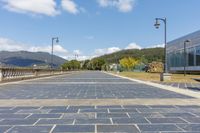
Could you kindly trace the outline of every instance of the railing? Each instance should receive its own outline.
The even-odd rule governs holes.
[[[23,68],[0,68],[0,81],[4,81],[18,79],[22,79],[31,78],[44,76],[48,76],[62,74],[66,73],[61,70],[57,70],[45,69],[39,69]]]

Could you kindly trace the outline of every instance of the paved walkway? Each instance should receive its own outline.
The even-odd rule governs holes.
[[[172,83],[158,82],[161,84],[169,86],[176,87],[182,89],[187,89],[195,91],[199,91],[200,93],[200,83],[175,83],[177,82]]]
[[[200,99],[166,90],[146,85],[99,72],[81,72],[75,74],[25,81],[12,83],[0,86],[0,133],[60,133],[74,132],[97,133],[112,133],[116,132],[120,133],[124,132],[131,133],[195,133],[200,132]]]

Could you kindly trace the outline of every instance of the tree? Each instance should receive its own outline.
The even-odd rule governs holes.
[[[88,67],[89,69],[89,64],[90,60],[87,60],[83,61],[82,69],[87,70],[88,69],[89,71]]]
[[[91,60],[90,63],[90,68],[93,70],[101,70],[103,65],[106,63],[104,59],[98,58]]]
[[[67,62],[62,65],[62,69],[65,70],[79,70],[81,65],[80,66],[80,62],[76,60],[72,60],[68,62]]]
[[[139,60],[134,58],[128,57],[124,58],[120,60],[120,65],[124,68],[128,70],[130,70],[130,69],[135,67],[139,62]]]

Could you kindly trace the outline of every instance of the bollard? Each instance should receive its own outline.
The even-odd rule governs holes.
[[[3,81],[3,69],[0,69],[0,82]]]
[[[38,70],[35,69],[34,72],[34,76],[37,77],[38,75]]]

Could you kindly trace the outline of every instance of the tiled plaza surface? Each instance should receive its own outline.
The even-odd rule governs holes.
[[[187,96],[171,92],[157,88],[149,86],[135,82],[105,74],[100,72],[83,72],[75,74],[68,76],[60,76],[56,78],[52,78],[37,80],[26,82],[22,82],[19,84],[13,84],[4,86],[0,86],[0,99],[107,99],[124,99],[147,98],[192,98]]]
[[[195,91],[199,91],[200,93],[200,83],[179,83],[173,82],[175,83],[164,83],[160,82],[160,84],[166,85],[179,88],[183,89],[187,89]]]
[[[76,105],[78,104],[70,105],[56,106],[55,103],[51,106],[34,106],[34,102],[32,105],[18,106],[17,103],[13,106],[0,106],[0,133],[70,133],[74,132],[95,133],[173,133],[200,133],[200,108],[199,104],[193,105],[184,104],[182,105],[157,105],[157,103],[153,103],[150,105],[142,105],[138,104],[132,105],[122,105],[114,104],[106,105],[106,99],[117,99],[121,100],[132,99],[144,99],[148,100],[157,99],[171,99],[172,102],[176,102],[176,99],[190,100],[195,98],[188,96],[142,84],[123,79],[99,72],[81,72],[74,74],[48,78],[44,79],[26,81],[0,86],[0,100],[18,100],[23,99],[24,101],[34,99],[40,100],[53,99],[65,99],[85,101],[93,99],[101,99],[105,101],[105,105],[97,106],[99,105]]]

